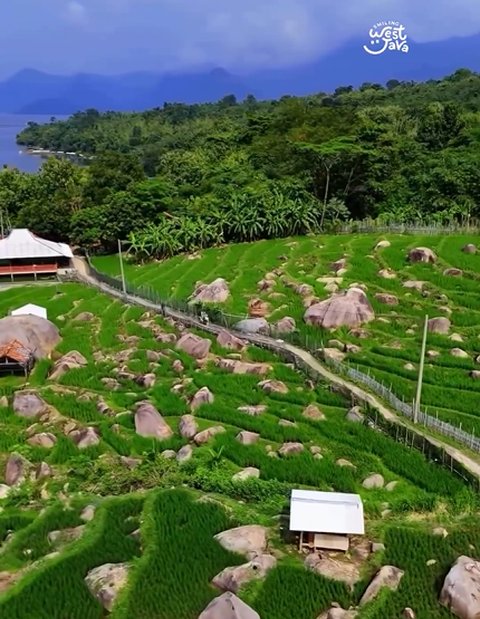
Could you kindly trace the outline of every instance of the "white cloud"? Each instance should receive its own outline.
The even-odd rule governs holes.
[[[86,7],[82,4],[76,0],[70,0],[67,4],[66,9],[65,16],[67,20],[76,25],[85,25],[88,21],[88,15]]]

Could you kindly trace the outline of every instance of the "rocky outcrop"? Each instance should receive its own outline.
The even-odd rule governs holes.
[[[480,562],[467,556],[460,556],[450,570],[445,579],[440,596],[440,603],[447,608],[455,615],[461,619],[478,619],[480,616]]]
[[[194,438],[194,442],[198,445],[206,444],[212,438],[218,434],[225,432],[225,427],[218,425],[220,426],[214,426],[206,429],[196,434]]]
[[[296,323],[293,317],[286,316],[281,319],[275,323],[274,328],[275,333],[280,334],[291,333],[296,330]]]
[[[88,361],[82,354],[77,351],[71,351],[56,361],[52,371],[50,375],[50,380],[58,380],[70,370],[79,368],[88,365]]]
[[[396,296],[392,294],[382,293],[376,293],[375,296],[376,300],[380,303],[387,305],[392,306],[398,305],[399,302],[397,297]]]
[[[246,347],[246,343],[241,339],[232,334],[225,330],[221,330],[217,337],[217,343],[223,348],[239,352],[243,350]]]
[[[235,329],[241,332],[249,334],[253,334],[257,333],[264,334],[268,335],[270,331],[270,326],[265,318],[251,318],[242,320],[235,324]]]
[[[429,332],[440,334],[447,334],[451,326],[451,322],[448,318],[444,317],[435,317],[428,320],[428,324],[427,327]]]
[[[367,323],[374,319],[375,315],[366,295],[362,289],[358,288],[349,288],[347,291],[333,295],[328,299],[312,305],[307,309],[304,315],[304,319],[307,324],[318,326],[328,329],[335,329],[343,326],[354,327]]]
[[[26,418],[34,418],[44,413],[47,409],[47,405],[43,399],[34,391],[18,391],[14,393],[13,402],[13,409],[16,415]]]
[[[242,482],[252,478],[260,478],[260,469],[253,467],[246,467],[232,476],[232,481],[238,482]]]
[[[222,278],[218,278],[209,284],[198,283],[189,301],[191,303],[224,303],[228,298],[230,293],[227,282]]]
[[[27,440],[28,444],[38,447],[49,449],[53,448],[57,444],[57,439],[54,434],[45,432],[46,433],[42,433],[36,434],[31,437]]]
[[[205,386],[198,390],[193,397],[190,403],[190,409],[195,410],[201,406],[205,404],[210,404],[214,402],[214,396],[209,389]]]
[[[137,404],[135,415],[135,430],[138,435],[149,438],[150,437],[155,438],[162,441],[170,438],[174,433],[157,409],[149,401],[142,401]]]
[[[206,358],[209,352],[211,344],[210,340],[191,333],[186,333],[177,341],[176,348],[183,351],[196,359],[202,359]]]
[[[247,556],[252,558],[265,553],[268,542],[268,528],[258,525],[246,525],[224,531],[214,536],[214,539],[224,548],[229,551]]]
[[[92,595],[96,598],[105,609],[110,612],[112,609],[120,591],[127,583],[129,568],[128,564],[124,563],[113,564],[109,563],[100,566],[90,570],[85,578],[85,582]]]
[[[232,567],[227,567],[213,578],[212,584],[221,590],[236,593],[245,584],[253,580],[265,578],[268,572],[275,566],[277,561],[272,555],[266,554],[262,554],[245,564]]]
[[[437,260],[436,254],[430,249],[425,247],[417,247],[410,250],[408,254],[408,258],[410,262],[415,263],[421,262],[434,264]]]
[[[262,376],[268,373],[272,369],[271,365],[264,363],[252,363],[231,359],[218,359],[216,364],[219,368],[234,374],[250,374]]]
[[[340,561],[328,556],[322,557],[316,553],[312,553],[305,558],[305,566],[309,569],[327,578],[340,581],[346,583],[349,587],[353,588],[354,584],[360,580],[360,573],[356,564],[352,562]]]
[[[199,615],[198,619],[260,619],[260,615],[233,593],[229,592],[225,592],[221,596],[214,598],[201,614]]]
[[[280,381],[276,380],[266,380],[258,383],[258,386],[267,393],[277,393],[284,394],[288,393],[288,388],[286,384]]]
[[[248,314],[250,318],[261,318],[265,317],[268,313],[269,307],[268,303],[258,298],[254,298],[249,301],[248,306]]]
[[[33,315],[22,315],[18,316],[10,316],[0,319],[0,347],[16,340],[21,343],[27,350],[32,351],[35,359],[48,358],[52,352],[61,340],[60,334],[58,329],[53,323],[46,319]]]
[[[359,605],[362,606],[374,599],[378,594],[382,588],[386,587],[392,591],[396,591],[405,572],[394,566],[386,565],[381,567],[367,588],[360,600]]]
[[[193,415],[187,415],[182,416],[179,422],[179,431],[181,436],[186,439],[191,440],[198,432],[198,425]]]

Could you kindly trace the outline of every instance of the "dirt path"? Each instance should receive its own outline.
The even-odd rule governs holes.
[[[411,424],[407,424],[405,419],[384,405],[381,400],[364,389],[332,372],[324,366],[308,352],[291,344],[266,336],[254,334],[247,334],[229,331],[234,335],[250,342],[267,348],[281,355],[285,353],[306,365],[330,383],[341,388],[354,396],[356,400],[367,404],[381,415],[385,419],[400,426],[407,427],[432,445],[445,451],[449,456],[480,481],[480,462],[469,456],[461,450],[426,433],[419,427],[413,428]],[[157,312],[162,311],[159,306],[142,298],[124,294],[110,287],[91,276],[87,265],[83,259],[76,257],[74,263],[79,277],[82,281],[99,289],[108,294],[126,302],[138,305]],[[195,318],[172,309],[165,307],[163,313],[181,322],[216,335],[225,328],[212,324],[205,325]]]

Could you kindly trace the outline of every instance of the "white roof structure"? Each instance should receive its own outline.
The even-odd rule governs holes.
[[[34,315],[42,318],[47,319],[47,312],[46,308],[33,304],[27,304],[11,312],[11,316],[30,315]]]
[[[360,496],[355,494],[301,490],[292,490],[290,510],[290,531],[297,531],[334,534],[364,534],[364,523],[363,504]]]
[[[34,258],[73,258],[73,254],[70,248],[67,244],[54,242],[43,239],[35,235],[27,229],[13,229],[5,239],[0,240],[0,260],[6,260]]]

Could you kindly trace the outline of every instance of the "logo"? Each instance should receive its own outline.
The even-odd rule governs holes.
[[[370,46],[364,45],[363,48],[366,52],[372,55],[379,55],[387,51],[394,51],[408,53],[409,47],[407,40],[407,35],[405,32],[405,27],[397,21],[381,21],[376,24],[369,30]]]

